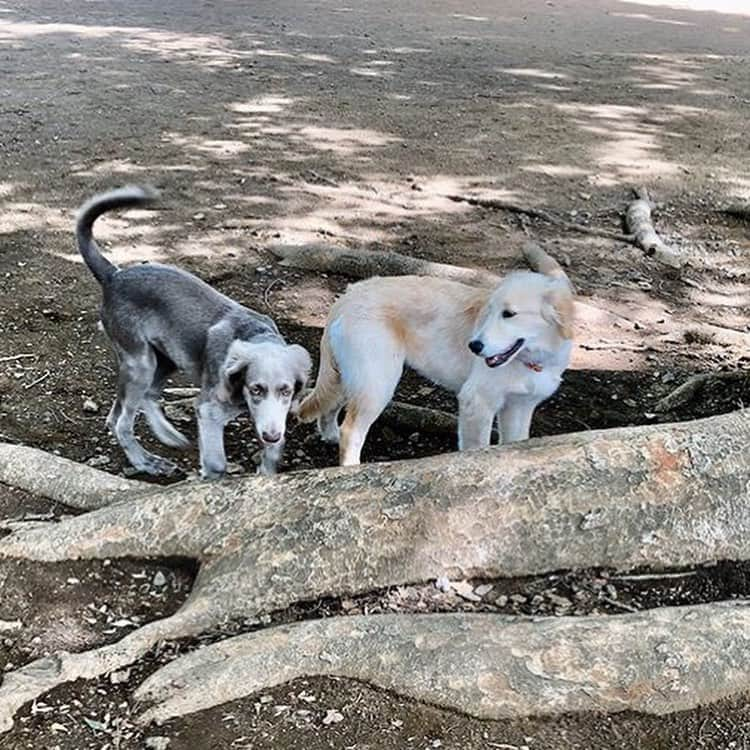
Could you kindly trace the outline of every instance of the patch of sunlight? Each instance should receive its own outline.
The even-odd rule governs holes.
[[[277,50],[258,49],[254,51],[255,55],[263,57],[281,58],[292,59],[296,56],[290,53]]]
[[[338,128],[315,126],[303,126],[297,131],[307,144],[319,150],[327,150],[342,154],[352,154],[364,148],[373,147],[382,147],[402,142],[402,139],[372,129]]]
[[[377,78],[384,78],[384,73],[378,70],[371,69],[363,67],[353,67],[349,69],[349,72],[355,75],[366,77]]]
[[[649,14],[641,13],[610,12],[609,15],[613,17],[623,18],[637,20],[645,20],[661,24],[681,26],[696,26],[697,24],[685,21],[681,21],[672,19],[658,18]]]
[[[412,95],[398,94],[392,94],[387,94],[387,98],[396,101],[408,101],[412,99]]]
[[[263,95],[244,102],[236,102],[226,105],[227,110],[240,114],[268,114],[281,112],[286,108],[294,104],[296,100],[290,97],[274,95]]]
[[[313,62],[318,62],[336,64],[338,61],[328,55],[323,54],[309,53],[303,53],[298,56],[303,59]]]
[[[110,26],[90,25],[66,23],[44,23],[16,22],[0,20],[0,41],[17,42],[26,39],[56,34],[64,34],[92,40],[109,39],[127,49],[145,53],[154,54],[180,62],[198,60],[208,66],[233,64],[238,59],[248,57],[251,53],[232,48],[226,39],[218,35],[180,33],[154,30],[146,27]]]
[[[71,174],[78,177],[91,177],[101,175],[152,174],[170,172],[191,172],[195,173],[205,171],[206,167],[191,164],[151,165],[138,165],[127,159],[115,159],[98,162],[91,167],[81,164],[71,165]]]
[[[564,92],[571,91],[573,87],[553,84],[538,83],[533,83],[534,87],[544,90],[559,92]]]
[[[111,248],[103,247],[104,255],[113,263],[118,266],[125,266],[145,262],[164,262],[169,259],[162,246],[145,243],[139,243],[131,245],[125,245],[117,244]],[[84,264],[83,260],[79,253],[68,253],[53,251],[52,254],[57,257],[70,262]]]
[[[17,201],[19,202],[5,202],[0,211],[0,234],[8,234],[19,231],[30,231],[37,230],[42,226],[47,230],[72,232],[74,222],[65,209],[55,208],[36,203]]]
[[[485,16],[476,16],[464,14],[457,13],[453,13],[452,17],[457,19],[470,21],[477,22],[485,22],[489,21],[489,18]]]
[[[253,248],[248,246],[247,236],[245,230],[227,231],[220,229],[209,229],[178,240],[172,244],[172,255],[187,257],[233,257],[240,258],[243,263],[253,264],[260,263],[261,259],[259,255]]]
[[[396,54],[422,54],[431,52],[431,50],[427,48],[402,46],[400,47],[386,48],[381,51],[390,52]]]
[[[17,190],[19,186],[17,183],[7,182],[0,182],[0,198],[4,198],[10,195]]]
[[[164,135],[161,140],[182,148],[209,155],[219,159],[230,158],[250,150],[251,146],[241,141],[218,139],[211,139],[172,132]]]
[[[535,164],[522,167],[522,171],[544,174],[544,175],[558,177],[573,177],[584,176],[588,174],[588,170],[583,168],[571,165],[552,165],[548,164],[538,165]]]
[[[567,74],[544,70],[537,68],[501,68],[499,71],[507,74],[519,76],[546,79],[568,79],[571,77]]]
[[[746,0],[621,0],[622,2],[655,7],[662,7],[676,10],[699,11],[712,11],[718,13],[734,14],[739,15],[750,16],[750,6]]]

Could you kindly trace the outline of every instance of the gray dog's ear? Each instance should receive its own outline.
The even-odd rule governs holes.
[[[219,381],[216,392],[217,398],[221,401],[228,402],[233,400],[244,379],[244,372],[253,358],[252,345],[242,341],[234,341],[228,351],[224,363],[221,368]]]
[[[287,350],[294,373],[295,383],[294,391],[296,397],[306,385],[309,378],[312,367],[312,362],[311,357],[307,350],[300,345],[294,344],[287,347]]]

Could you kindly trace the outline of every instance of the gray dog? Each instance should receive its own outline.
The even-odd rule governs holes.
[[[243,401],[247,405],[264,449],[258,473],[274,474],[282,453],[288,411],[310,376],[311,360],[307,351],[299,345],[287,345],[272,320],[233,301],[194,276],[173,266],[147,263],[120,270],[102,255],[91,233],[95,220],[109,210],[146,205],[159,196],[154,190],[133,186],[95,196],[82,207],[76,226],[78,247],[85,261],[102,288],[101,322],[113,345],[119,363],[118,394],[106,420],[134,468],[152,474],[173,474],[177,465],[144,449],[134,435],[134,421],[142,411],[154,435],[165,445],[184,448],[189,442],[166,418],[157,402],[165,381],[176,369],[184,372],[201,387],[197,405],[201,476],[212,479],[224,474],[226,467],[223,433],[225,425],[242,411]]]

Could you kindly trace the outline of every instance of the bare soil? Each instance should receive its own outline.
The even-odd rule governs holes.
[[[750,199],[749,93],[750,15],[739,4],[723,3],[726,12],[692,10],[721,2],[529,1],[363,2],[274,3],[6,0],[0,12],[0,439],[37,446],[118,474],[128,468],[103,423],[114,389],[113,359],[96,325],[99,291],[76,255],[71,232],[74,210],[92,192],[128,182],[149,181],[164,191],[163,210],[106,218],[98,231],[118,264],[151,260],[178,263],[242,302],[274,316],[285,335],[315,353],[328,306],[348,280],[280,268],[268,250],[276,243],[317,241],[388,249],[499,272],[519,264],[519,246],[531,235],[562,260],[588,308],[581,322],[575,361],[558,394],[538,411],[532,431],[537,435],[704,416],[742,407],[748,399],[750,224],[718,209]],[[170,749],[224,748],[527,748],[534,750],[617,748],[742,748],[750,745],[750,711],[743,699],[668,717],[583,715],[543,721],[481,722],[343,680],[304,680],[144,732],[133,723],[132,688],[157,666],[199,642],[166,644],[131,669],[112,678],[61,687],[25,711],[0,748],[142,749],[147,737],[167,736]],[[84,650],[119,638],[133,625],[173,613],[187,595],[194,572],[188,560],[115,560],[58,565],[0,562],[0,620],[20,621],[20,628],[0,633],[0,668],[6,670],[58,649]],[[617,571],[587,571],[494,582],[479,604],[426,586],[373,593],[355,600],[303,603],[259,623],[359,612],[478,609],[517,614],[579,615],[749,596],[748,565],[727,561],[676,578],[623,580]],[[632,184],[646,184],[659,201],[658,228],[688,261],[681,271],[666,270],[633,246],[575,234],[515,214],[470,208],[445,197],[454,193],[506,198],[546,208],[562,218],[618,232]],[[364,452],[367,461],[416,457],[454,449],[454,440],[376,426]],[[655,415],[654,404],[693,372],[736,369],[738,378],[710,388],[675,414]],[[0,528],[59,518],[71,510],[0,487]],[[305,426],[291,431],[284,470],[334,465],[337,455]],[[453,410],[454,398],[410,374],[398,393],[404,401]],[[251,425],[241,420],[228,430],[229,459],[252,471],[255,442]],[[196,450],[178,454],[153,444],[191,473],[197,466]],[[259,625],[229,622],[227,633]],[[194,440],[194,420],[179,425]]]

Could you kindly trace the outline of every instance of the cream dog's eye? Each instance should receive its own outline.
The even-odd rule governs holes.
[[[503,310],[502,315],[503,318],[510,318],[515,317],[516,313],[512,311],[505,309],[507,310]]]

